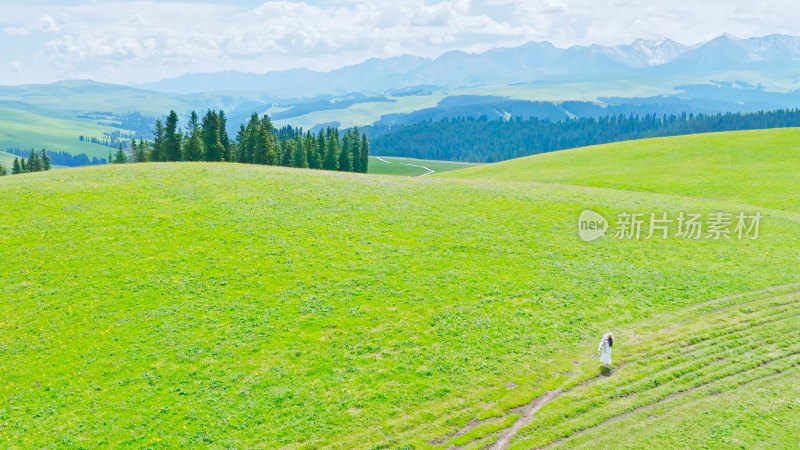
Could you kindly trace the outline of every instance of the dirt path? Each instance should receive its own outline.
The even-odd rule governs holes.
[[[563,391],[559,388],[555,390],[546,392],[542,395],[534,399],[525,409],[523,415],[512,424],[512,426],[503,431],[493,445],[489,447],[492,450],[503,450],[507,448],[512,440],[520,429],[531,422],[538,411],[548,403],[557,398]]]
[[[429,175],[433,173],[435,173],[435,171],[425,166],[407,163],[397,163],[403,165],[404,165],[421,168],[426,170],[429,171],[423,174],[419,175],[417,176],[419,177]],[[392,162],[378,156],[375,156],[375,158],[387,164],[391,164]]]

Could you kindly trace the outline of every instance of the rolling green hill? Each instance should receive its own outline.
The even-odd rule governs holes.
[[[26,149],[34,148],[38,150],[44,148],[53,151],[62,151],[74,154],[84,153],[91,157],[108,158],[109,147],[80,141],[78,137],[82,135],[102,138],[104,132],[120,131],[118,129],[98,124],[90,120],[77,119],[43,111],[31,110],[27,107],[22,107],[12,102],[0,102],[0,148],[16,147]]]
[[[752,163],[777,174],[769,186],[775,195],[752,191],[761,174],[742,179],[699,168],[716,167],[719,150],[709,149],[679,164],[696,184],[677,181],[668,169],[646,171],[641,153],[616,151],[616,165],[630,167],[632,180],[620,190],[601,187],[469,179],[407,178],[224,164],[188,163],[111,165],[0,178],[5,218],[0,224],[0,270],[6,300],[0,304],[0,436],[12,447],[123,445],[142,447],[206,446],[446,448],[504,443],[526,448],[551,442],[590,445],[595,437],[613,447],[624,444],[623,424],[631,424],[631,435],[669,446],[763,442],[781,448],[800,432],[795,403],[797,308],[800,218],[785,193],[796,192],[796,179],[781,176],[787,164],[783,152],[764,153]],[[684,239],[620,240],[609,237],[586,244],[577,237],[576,218],[587,207],[608,216],[634,211],[750,212],[766,207],[759,239]],[[602,332],[617,334],[613,372],[604,377],[593,354]],[[613,164],[585,157],[557,173],[587,174]],[[506,177],[494,165],[449,172],[455,176]],[[753,142],[775,142],[776,134],[746,135]],[[654,165],[668,152],[652,152]]]
[[[766,207],[800,211],[800,181],[797,176],[800,171],[800,128],[713,133],[631,141],[553,152],[442,174],[446,178],[486,179],[570,184],[672,194],[719,199]]]
[[[368,170],[372,174],[382,174],[412,176],[426,176],[435,173],[457,170],[477,166],[475,164],[447,161],[421,160],[412,158],[382,157],[370,156]]]
[[[7,170],[10,174],[13,163],[14,158],[18,156],[6,152],[0,151],[0,165],[3,165]]]

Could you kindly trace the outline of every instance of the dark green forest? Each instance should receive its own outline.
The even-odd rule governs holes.
[[[683,114],[679,115],[609,116],[597,118],[584,118],[553,121],[534,118],[491,121],[485,118],[464,118],[422,122],[396,127],[382,133],[373,128],[367,128],[373,154],[384,156],[397,156],[426,159],[487,163],[558,150],[628,140],[699,133],[800,126],[800,109],[784,109],[766,112],[701,115]]]
[[[156,119],[153,141],[131,141],[130,152],[126,152],[120,143],[116,154],[108,156],[112,163],[142,162],[151,161],[161,162],[176,161],[220,161],[366,173],[368,166],[369,143],[365,134],[356,129],[344,131],[343,136],[337,128],[322,130],[315,134],[291,127],[275,128],[267,115],[252,114],[248,123],[241,125],[235,139],[231,139],[226,129],[227,121],[224,111],[209,111],[201,118],[193,111],[189,117],[188,122],[182,131],[179,121],[176,111],[171,111],[164,121]]]

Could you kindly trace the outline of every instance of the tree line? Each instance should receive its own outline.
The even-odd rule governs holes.
[[[74,167],[93,165],[100,165],[108,163],[106,159],[94,157],[90,158],[85,153],[73,154],[62,151],[56,151],[48,150],[47,154],[50,160],[50,164],[59,166]],[[12,154],[26,158],[31,150],[25,150],[18,148],[7,148],[5,151]]]
[[[15,157],[12,164],[11,175],[18,174],[51,170],[51,165],[50,158],[45,149],[41,149],[41,155],[32,149],[30,155],[27,159]],[[0,176],[4,176],[8,174],[7,169],[0,163]]]
[[[396,127],[382,134],[377,134],[375,129],[368,128],[372,151],[379,155],[485,163],[499,161],[551,151],[627,140],[711,132],[790,127],[800,127],[800,108],[751,113],[731,113],[707,115],[682,114],[678,115],[622,115],[554,121],[534,118],[489,121],[485,118],[464,118],[422,122]]]
[[[227,131],[227,119],[224,112],[210,110],[201,118],[194,110],[190,115],[185,127],[181,130],[178,114],[171,110],[164,120],[156,119],[152,141],[132,140],[128,153],[120,142],[115,154],[109,154],[109,162],[114,163],[142,162],[199,161],[217,162],[221,161],[366,173],[368,168],[369,143],[366,134],[356,128],[342,133],[336,128],[328,128],[314,133],[293,127],[275,128],[267,115],[260,116],[254,113],[246,124],[241,124],[235,139],[231,139]]]

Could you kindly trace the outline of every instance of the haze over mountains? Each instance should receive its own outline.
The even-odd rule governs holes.
[[[603,76],[650,76],[745,71],[778,72],[785,78],[784,71],[800,67],[800,36],[772,35],[742,39],[726,34],[702,44],[687,46],[669,39],[651,40],[638,39],[630,44],[613,46],[595,45],[558,48],[548,42],[532,42],[513,48],[498,48],[476,54],[454,51],[448,52],[433,60],[409,55],[385,59],[371,59],[359,64],[325,72],[297,69],[259,74],[232,71],[213,73],[196,73],[137,86],[144,89],[181,94],[222,91],[250,91],[265,92],[282,97],[308,97],[325,94],[382,92],[418,86],[459,87],[491,83],[525,83],[568,77],[583,78]]]

